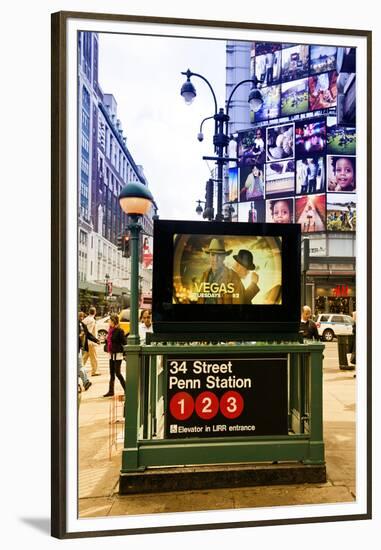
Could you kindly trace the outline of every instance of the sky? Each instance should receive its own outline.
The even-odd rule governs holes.
[[[203,220],[196,213],[197,199],[205,199],[205,185],[215,162],[202,160],[203,155],[214,156],[213,141],[213,119],[203,124],[204,141],[200,143],[197,138],[201,122],[204,118],[214,114],[214,101],[208,86],[200,78],[192,77],[197,95],[192,105],[187,105],[179,93],[186,77],[180,73],[188,69],[201,74],[209,80],[216,94],[218,107],[224,107],[225,97],[226,42],[221,40],[210,40],[99,33],[99,82],[103,93],[112,93],[118,105],[117,116],[121,122],[124,134],[127,138],[127,146],[137,164],[142,165],[151,191],[158,206],[158,212],[161,219],[174,219]]]

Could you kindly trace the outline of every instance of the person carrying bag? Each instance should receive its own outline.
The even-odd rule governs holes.
[[[124,391],[125,389],[125,381],[121,371],[121,366],[123,358],[123,350],[125,343],[125,336],[124,331],[120,328],[118,315],[112,314],[109,320],[109,329],[105,345],[105,349],[109,354],[109,367],[110,373],[109,388],[107,393],[102,396],[105,397],[109,397],[114,395],[115,378],[117,377]]]

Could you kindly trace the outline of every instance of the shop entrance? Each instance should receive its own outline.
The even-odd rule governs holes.
[[[356,309],[356,298],[351,296],[349,297],[323,296],[317,296],[315,299],[315,314],[324,313],[332,313],[352,315],[352,314]]]

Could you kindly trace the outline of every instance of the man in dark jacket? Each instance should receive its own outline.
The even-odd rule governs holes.
[[[319,340],[320,338],[318,332],[317,327],[315,323],[311,318],[311,308],[305,304],[302,309],[300,325],[299,333],[305,338],[310,339],[315,339]]]

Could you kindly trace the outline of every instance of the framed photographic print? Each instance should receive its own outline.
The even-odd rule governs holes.
[[[87,13],[61,12],[52,14],[52,314],[60,328],[52,334],[52,536],[67,538],[367,519],[371,518],[371,206],[371,31]]]

